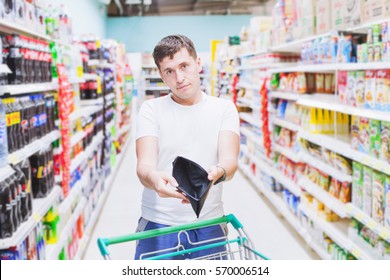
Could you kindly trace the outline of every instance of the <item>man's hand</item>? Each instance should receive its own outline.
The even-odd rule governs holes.
[[[173,189],[179,186],[178,185],[178,184],[174,177],[166,173],[158,171],[153,171],[149,174],[150,180],[153,184],[154,189],[160,197],[166,198],[169,197],[181,199],[183,204],[188,204],[190,203],[187,197],[176,189]]]
[[[215,182],[220,178],[223,176],[223,172],[222,168],[221,168],[217,166],[211,166],[207,169],[208,173],[208,179],[214,183]]]

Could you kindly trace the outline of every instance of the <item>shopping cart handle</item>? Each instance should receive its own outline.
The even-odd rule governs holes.
[[[226,223],[231,223],[234,229],[243,228],[242,224],[238,220],[233,214],[228,214],[228,215],[218,218],[182,225],[173,226],[169,227],[146,231],[134,233],[129,235],[109,238],[98,238],[98,246],[103,256],[109,255],[107,248],[109,245],[149,238],[176,232],[194,229],[209,226]]]

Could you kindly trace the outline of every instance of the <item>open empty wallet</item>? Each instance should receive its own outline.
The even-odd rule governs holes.
[[[190,160],[180,156],[177,156],[173,163],[173,168],[172,175],[176,180],[179,184],[178,189],[185,194],[188,198],[195,213],[198,218],[202,208],[204,204],[208,194],[212,181],[208,180],[208,172],[198,164]]]

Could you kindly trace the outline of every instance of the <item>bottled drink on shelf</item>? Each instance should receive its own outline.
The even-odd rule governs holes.
[[[0,215],[0,238],[6,238],[11,237],[13,233],[15,230],[15,226],[13,218],[13,208],[11,203],[12,199],[11,189],[10,189],[9,185],[5,179],[3,182],[0,182],[0,208],[1,206]]]
[[[15,165],[13,167],[16,173],[16,177],[18,182],[21,187],[21,222],[25,221],[31,216],[32,212],[32,195],[28,180],[25,175],[21,168],[21,165]]]
[[[1,100],[0,101],[0,167],[2,167],[6,165],[8,161],[8,145],[7,132],[6,113],[5,108]]]
[[[11,218],[14,226],[15,226],[15,230],[19,227],[20,223],[19,216],[17,200],[17,188],[15,184],[14,185],[14,180],[11,175],[10,177],[6,178],[5,181],[11,192],[11,202],[10,202],[12,209],[12,214]]]

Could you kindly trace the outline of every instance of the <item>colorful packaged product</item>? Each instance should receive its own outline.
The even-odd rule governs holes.
[[[382,42],[376,42],[378,43],[374,43],[374,62],[378,62],[382,61]]]
[[[384,200],[384,205],[385,209],[384,214],[384,226],[389,229],[390,229],[390,177],[388,176],[387,175],[385,181]]]
[[[360,118],[359,131],[359,151],[364,153],[369,154],[370,150],[371,139],[370,138],[370,120],[371,119],[362,117]]]
[[[352,106],[356,107],[356,90],[355,92],[356,84],[356,72],[354,71],[350,71],[348,72],[347,81],[347,104]]]
[[[376,171],[373,172],[372,185],[372,218],[377,222],[382,225],[384,224],[384,194],[385,176],[383,173]]]
[[[390,83],[390,69],[382,69],[376,71],[376,82],[375,109],[379,110],[384,111],[388,110],[389,106]]]
[[[381,122],[378,120],[370,119],[370,130],[369,128],[370,136],[370,155],[374,157],[375,158],[379,158],[379,156],[381,145]]]
[[[353,178],[352,187],[352,204],[358,208],[363,210],[363,195],[364,191],[363,184],[363,166],[361,163],[357,162],[353,162],[352,164],[353,170],[353,175],[352,173]]]
[[[364,108],[365,100],[364,101],[365,82],[365,75],[364,71],[356,71],[356,78],[355,93],[356,107],[360,108]]]
[[[385,162],[386,162],[390,163],[389,152],[389,146],[390,140],[389,142],[390,132],[390,122],[381,121],[381,145],[379,153],[379,159]]]
[[[346,71],[339,71],[338,76],[338,91],[339,99],[343,104],[347,104],[347,84],[348,72]]]
[[[351,184],[347,182],[342,182],[340,191],[339,195],[339,199],[342,203],[346,203],[351,202]]]
[[[375,56],[375,51],[374,44],[372,43],[368,43],[367,46],[367,62],[374,62]]]
[[[373,171],[370,167],[364,166],[363,167],[363,209],[362,209],[367,215],[371,216],[372,212],[372,183]]]
[[[364,107],[368,109],[374,109],[375,107],[376,86],[376,71],[370,70],[366,70],[365,73],[365,90],[364,94],[365,100],[365,105]]]

